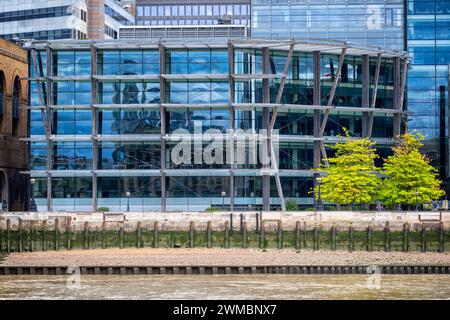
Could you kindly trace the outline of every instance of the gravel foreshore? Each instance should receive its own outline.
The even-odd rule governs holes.
[[[12,253],[0,261],[0,266],[111,266],[240,266],[290,266],[294,265],[311,266],[356,266],[379,265],[388,266],[392,265],[401,266],[450,266],[450,253],[422,253],[416,252],[412,253],[396,252],[355,252],[351,253],[344,251],[315,251],[269,250],[265,251],[253,249],[163,249],[146,248],[144,249],[109,249],[35,252],[21,253]]]

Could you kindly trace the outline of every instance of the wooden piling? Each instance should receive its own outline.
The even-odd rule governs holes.
[[[120,249],[124,248],[124,227],[123,223],[121,223],[119,233],[119,240],[120,244],[119,245]]]
[[[211,221],[207,221],[207,248],[211,248],[212,246],[212,230]]]
[[[54,245],[54,249],[55,251],[59,251],[60,243],[60,229],[59,220],[57,217],[55,220],[55,232]]]
[[[157,248],[159,244],[158,237],[159,237],[158,232],[158,223],[156,220],[154,223],[154,231],[153,229],[154,233],[153,246],[155,248]]]
[[[277,247],[279,250],[283,248],[282,241],[283,241],[282,236],[282,221],[280,220],[278,220],[277,229]]]
[[[89,226],[88,222],[85,222],[84,224],[84,228],[83,245],[83,249],[89,249],[89,243],[88,239],[89,235]]]
[[[265,249],[265,229],[264,222],[265,221],[261,220],[260,227],[260,232],[259,245],[260,249]]]
[[[142,237],[141,222],[139,222],[137,223],[136,234],[136,246],[137,248],[141,248]]]
[[[318,232],[318,227],[315,225],[313,229],[313,250],[317,250],[319,249]]]
[[[390,226],[389,221],[386,221],[385,227],[384,230],[384,251],[389,252],[390,250]]]
[[[106,238],[105,240],[106,234],[106,221],[103,221],[102,224],[102,230],[101,245],[102,249],[105,249],[106,247]]]
[[[225,221],[224,228],[224,248],[229,248],[230,244],[230,240],[229,238],[230,234],[229,229],[229,221]]]
[[[402,246],[403,252],[408,252],[409,250],[409,227],[408,223],[404,223],[403,225],[403,229]]]
[[[307,225],[305,220],[303,223],[303,248],[307,249]]]
[[[426,247],[426,229],[424,225],[422,223],[421,228],[421,252],[426,252],[427,248]]]
[[[19,219],[18,234],[18,250],[19,252],[23,252],[23,220],[21,219]]]
[[[371,252],[373,248],[373,238],[372,227],[370,224],[367,228],[367,245],[366,243],[367,248],[366,248],[368,252]]]
[[[242,248],[247,248],[247,222],[243,221],[245,222],[242,222]]]
[[[296,221],[295,232],[295,249],[298,250],[300,249],[300,221]]]
[[[11,227],[11,223],[10,219],[7,219],[6,222],[7,227],[6,230],[6,250],[9,254],[11,251],[11,236],[10,231]]]
[[[349,239],[349,243],[348,247],[349,252],[353,252],[354,250],[354,231],[353,226],[351,223],[350,226],[348,230]]]
[[[194,221],[190,221],[189,226],[189,248],[194,248]]]
[[[30,235],[29,248],[30,252],[36,251],[35,250],[35,234],[34,221],[31,221],[30,223],[30,227],[29,231]]]
[[[66,246],[67,250],[71,250],[71,217],[68,217],[66,221],[66,240],[67,238]]]
[[[333,226],[331,228],[331,250],[335,251],[336,249],[336,228],[337,227]]]
[[[44,220],[42,223],[42,249],[43,251],[47,251],[47,224],[48,224],[47,220]]]

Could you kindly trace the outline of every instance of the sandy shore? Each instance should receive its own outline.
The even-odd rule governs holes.
[[[351,253],[343,251],[287,251],[269,250],[265,252],[259,250],[243,249],[159,249],[147,248],[149,249],[114,249],[92,250],[55,251],[24,253],[12,253],[0,261],[0,265],[9,266],[136,266],[279,266],[301,265],[306,266],[312,265],[333,266],[340,265],[344,266],[389,265],[405,266],[409,265],[420,266],[450,266],[450,253],[432,253],[374,252],[355,252]]]

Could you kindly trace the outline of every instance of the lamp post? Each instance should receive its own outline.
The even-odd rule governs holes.
[[[323,210],[323,207],[321,197],[321,187],[322,179],[321,177],[317,177],[316,180],[318,188],[318,193],[317,206],[316,210],[321,211],[319,210]]]
[[[30,197],[31,199],[29,207],[29,211],[34,212],[38,211],[37,210],[37,207],[34,196],[34,185],[36,181],[34,178],[31,178],[30,181],[31,189],[30,187],[30,192],[31,196]]]
[[[415,198],[416,206],[416,211],[418,211],[418,193],[419,195],[418,191],[415,191],[415,195],[416,199]]]
[[[222,209],[224,212],[225,202],[224,204],[225,200],[226,192],[224,191],[221,192],[222,200]]]
[[[131,194],[128,190],[126,193],[127,201],[127,212],[129,212],[129,202]]]

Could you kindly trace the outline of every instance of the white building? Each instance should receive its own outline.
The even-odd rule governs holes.
[[[19,1],[13,0],[2,0],[0,3],[0,36],[7,39],[21,38],[19,39],[31,38],[37,40],[55,39],[114,38],[118,37],[119,26],[124,25],[134,25],[134,17],[115,1],[111,0],[23,0]],[[97,29],[95,33],[89,32],[92,29],[91,22]]]

